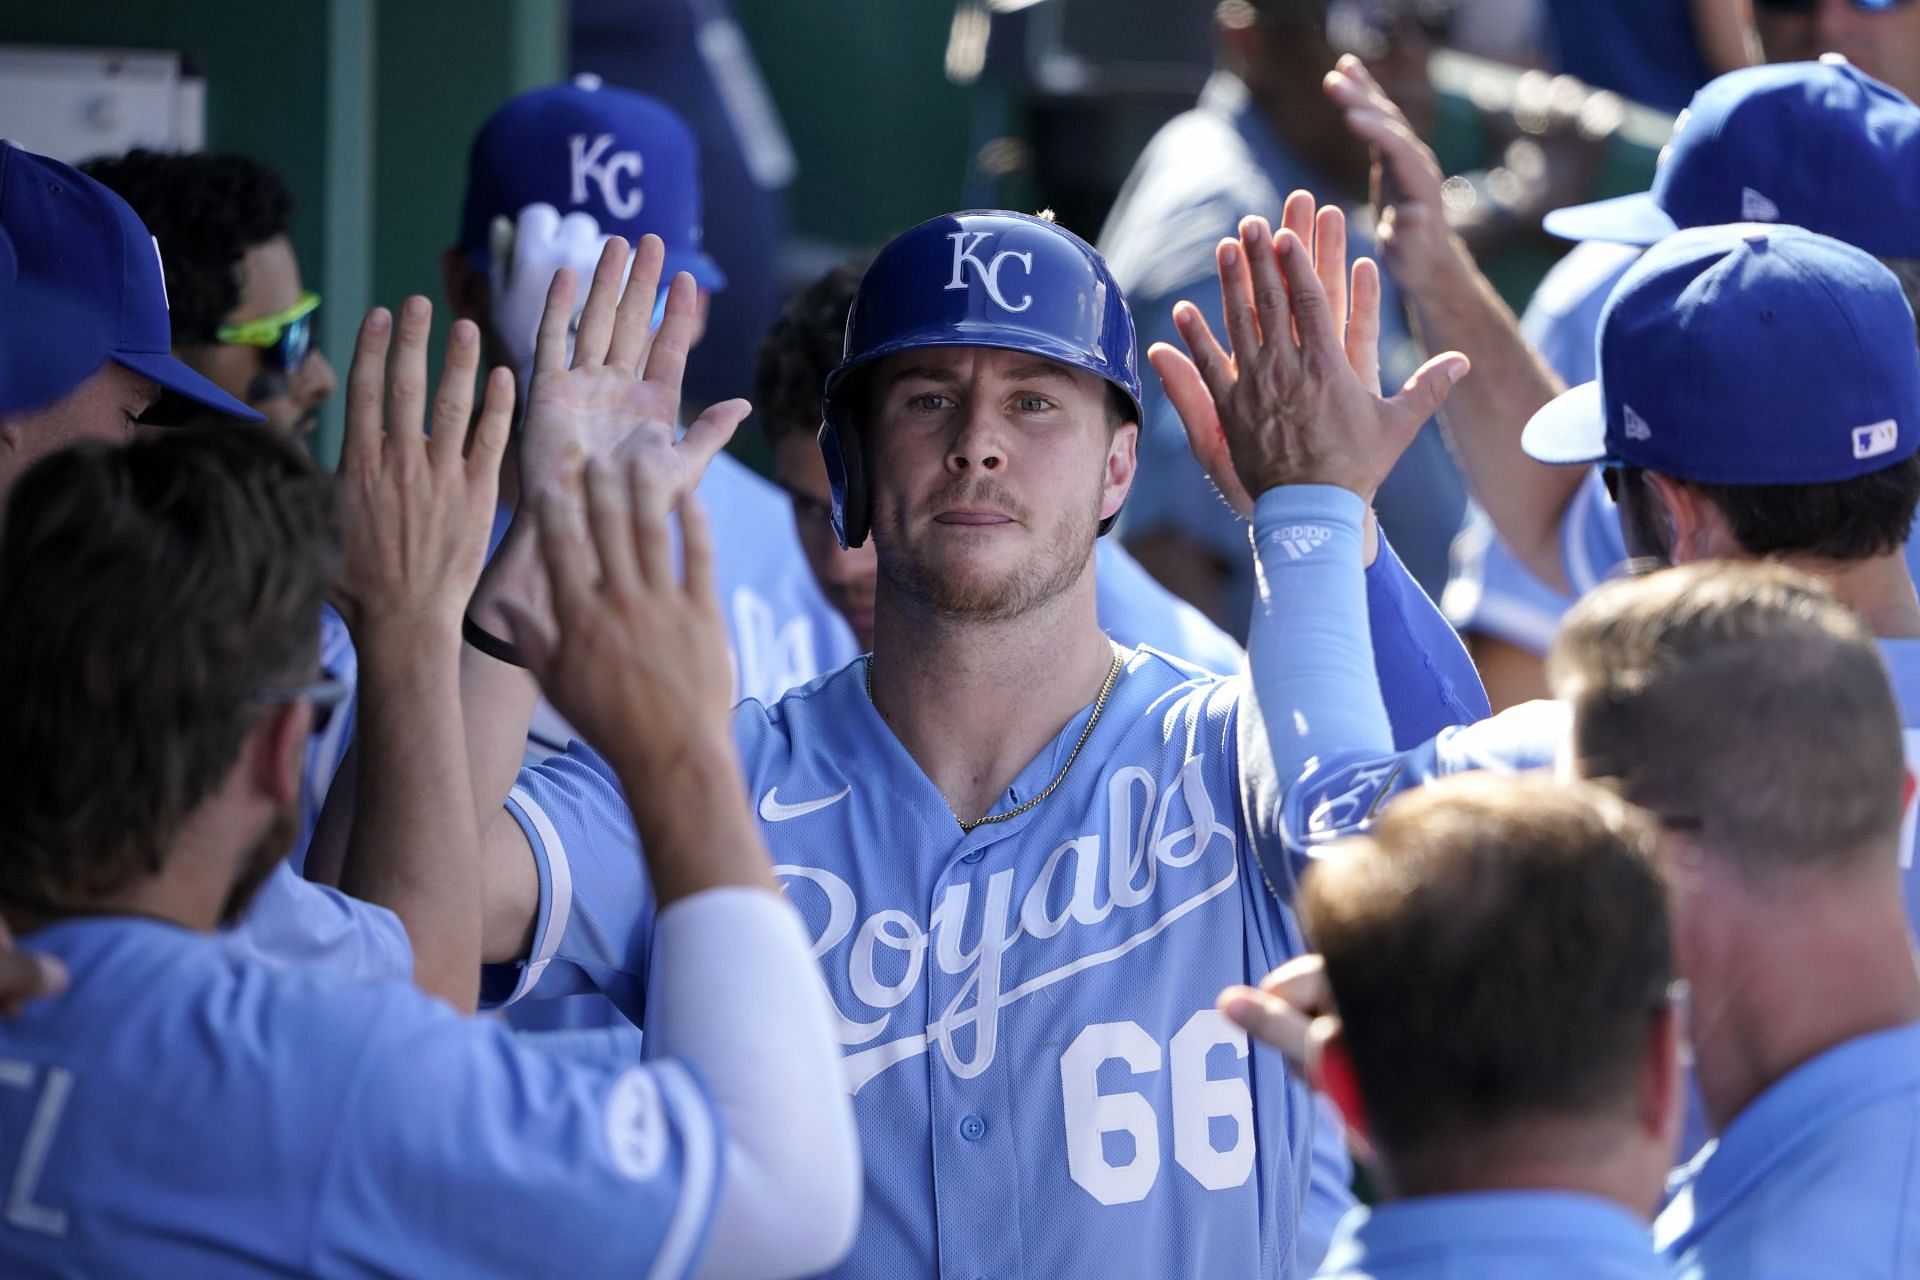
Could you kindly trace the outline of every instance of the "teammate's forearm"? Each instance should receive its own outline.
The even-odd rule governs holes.
[[[778,894],[764,843],[749,808],[739,761],[725,726],[716,726],[698,738],[680,743],[670,754],[613,743],[600,748],[613,767],[631,806],[652,883],[661,905],[713,888],[755,888]]]
[[[1248,642],[1249,669],[1280,785],[1288,786],[1314,757],[1338,750],[1392,750],[1393,735],[1377,679],[1367,611],[1367,588],[1361,560],[1366,505],[1354,492],[1325,485],[1290,485],[1267,491],[1255,504],[1253,535],[1260,571]]]
[[[709,1244],[698,1274],[702,1277],[765,1278],[816,1274],[836,1264],[851,1246],[858,1219],[861,1177],[859,1152],[831,1008],[809,952],[809,937],[791,904],[771,894],[721,888],[684,899],[660,912],[653,947],[656,975],[650,988],[648,1035],[651,1055],[676,1057],[698,1072],[724,1118],[727,1137],[724,1177]]]
[[[463,645],[459,673],[459,700],[466,720],[466,751],[478,824],[483,832],[495,822],[507,821],[501,809],[523,761],[528,730],[539,696],[538,685],[528,671]],[[467,613],[476,625],[502,640],[511,636],[510,608],[532,617],[545,617],[550,605],[531,520],[516,518],[482,576]]]
[[[370,627],[356,637],[360,664],[357,797],[339,880],[342,890],[395,911],[407,929],[415,954],[415,985],[470,1013],[477,1005],[481,954],[481,879],[478,861],[479,843],[459,698],[459,636],[451,622],[402,632]]]
[[[1565,590],[1565,576],[1559,549],[1560,522],[1583,476],[1579,469],[1541,465],[1524,455],[1520,436],[1533,413],[1564,389],[1557,377],[1523,336],[1516,317],[1461,247],[1434,283],[1410,295],[1415,326],[1427,350],[1458,350],[1470,357],[1472,371],[1455,386],[1439,415],[1472,497],[1486,510],[1497,532],[1524,564],[1549,585]]]

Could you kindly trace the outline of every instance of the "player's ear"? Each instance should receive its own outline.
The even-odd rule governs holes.
[[[254,789],[277,808],[287,808],[298,804],[306,748],[312,723],[310,706],[303,702],[271,703],[242,741],[241,767],[246,770]]]
[[[1670,1001],[1653,1014],[1641,1076],[1639,1106],[1643,1129],[1671,1151],[1677,1148],[1686,1110],[1686,1073],[1683,1063],[1684,1030],[1682,1005],[1677,1001]]]
[[[1370,1126],[1340,1017],[1323,1014],[1309,1025],[1307,1044],[1307,1076],[1313,1088],[1329,1097],[1341,1114],[1351,1135],[1359,1140],[1360,1145],[1371,1147]]]
[[[1666,520],[1676,563],[1722,555],[1735,548],[1730,545],[1731,533],[1724,516],[1716,505],[1696,486],[1650,471],[1644,473],[1646,484],[1658,503],[1652,516]]]
[[[1139,430],[1138,424],[1129,420],[1121,422],[1112,432],[1107,451],[1104,491],[1100,513],[1103,520],[1117,513],[1129,492],[1137,471],[1137,445]]]

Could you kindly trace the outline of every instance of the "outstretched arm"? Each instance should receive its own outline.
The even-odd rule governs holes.
[[[1373,642],[1373,669],[1386,700],[1395,744],[1407,746],[1426,740],[1445,727],[1484,717],[1490,711],[1476,673],[1456,633],[1380,539],[1369,509],[1362,508],[1361,557],[1366,567],[1364,622]],[[1359,386],[1378,398],[1381,291],[1377,267],[1363,258],[1348,268],[1344,214],[1337,208],[1316,209],[1312,194],[1297,190],[1286,202],[1282,224],[1302,246],[1311,246],[1314,276],[1340,339],[1340,354]],[[1241,369],[1235,357],[1220,349],[1198,308],[1183,302],[1176,310],[1176,321],[1193,357],[1159,343],[1148,354],[1188,432],[1189,443],[1226,500],[1242,518],[1253,521],[1256,544],[1262,521],[1231,452],[1210,380],[1201,371],[1208,367],[1234,375]],[[1224,241],[1220,248],[1224,315],[1257,309],[1245,256],[1230,265],[1224,256],[1237,242]],[[1262,588],[1255,615],[1273,605],[1271,590]]]
[[[1374,203],[1379,213],[1379,238],[1384,264],[1410,300],[1419,333],[1430,348],[1459,351],[1471,358],[1473,370],[1447,400],[1440,416],[1473,498],[1487,511],[1497,531],[1527,567],[1553,588],[1565,590],[1565,574],[1559,549],[1560,524],[1583,475],[1578,468],[1550,467],[1530,460],[1521,449],[1520,436],[1530,416],[1564,388],[1520,333],[1518,321],[1475,264],[1465,245],[1447,227],[1441,197],[1443,174],[1435,156],[1357,58],[1343,57],[1324,82],[1327,95],[1344,110],[1349,128],[1373,148]]]
[[[414,948],[416,984],[468,1013],[476,1006],[480,968],[480,893],[477,856],[478,837],[459,696],[460,618],[483,563],[513,403],[512,375],[504,368],[492,371],[470,450],[462,454],[479,357],[479,332],[468,320],[454,325],[433,410],[433,436],[423,433],[431,306],[414,296],[395,317],[378,308],[363,323],[349,377],[347,428],[339,476],[346,545],[334,598],[354,637],[359,659],[358,806],[344,850],[339,882],[347,893],[392,909],[406,927]]]
[[[508,606],[513,634],[552,703],[611,764],[629,801],[660,912],[654,939],[655,969],[648,1035],[653,1056],[677,1056],[698,1071],[726,1121],[728,1153],[705,1275],[810,1274],[834,1264],[852,1244],[861,1174],[831,1013],[799,917],[781,894],[748,802],[729,728],[733,668],[713,579],[711,530],[696,498],[681,505],[684,583],[673,562],[668,516],[679,497],[646,460],[629,456],[616,465],[594,462],[585,474],[583,513],[552,493],[541,500],[539,536],[553,601],[549,619]]]

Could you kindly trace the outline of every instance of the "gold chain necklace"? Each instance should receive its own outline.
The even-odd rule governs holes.
[[[970,822],[952,815],[964,834],[969,834],[979,826],[1007,821],[1032,809],[1050,796],[1062,782],[1099,721],[1123,664],[1123,651],[1115,647],[1113,659],[1090,716],[1073,748],[1060,770],[1043,790],[1026,802],[1005,813],[987,815]],[[865,688],[869,700],[873,703],[872,655],[866,659]]]

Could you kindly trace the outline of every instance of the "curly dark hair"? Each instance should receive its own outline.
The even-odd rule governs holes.
[[[841,362],[848,313],[867,264],[864,260],[853,260],[834,267],[791,298],[761,344],[756,358],[751,397],[769,444],[802,431],[810,435],[819,429],[825,378]]]
[[[280,174],[259,160],[236,154],[165,153],[136,149],[118,157],[99,157],[80,166],[83,171],[116,192],[134,209],[161,246],[174,343],[207,342],[238,305],[241,287],[236,268],[246,251],[288,231],[294,208],[293,196]]]

